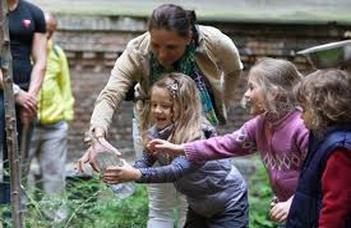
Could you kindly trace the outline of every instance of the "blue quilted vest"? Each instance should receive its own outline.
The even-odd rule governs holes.
[[[310,138],[308,151],[309,151],[303,165],[297,188],[290,210],[286,226],[288,228],[311,228],[318,227],[319,216],[322,205],[321,182],[321,177],[327,160],[333,151],[337,148],[345,148],[351,150],[351,126],[339,126],[335,127],[329,128],[323,136],[318,138],[312,134],[310,134]],[[351,225],[351,218],[346,221],[345,222],[345,227],[349,227],[346,224]]]

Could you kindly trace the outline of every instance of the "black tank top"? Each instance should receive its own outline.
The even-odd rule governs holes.
[[[45,20],[44,15],[41,9],[34,5],[26,1],[19,0],[18,4],[15,10],[9,12],[9,27],[10,41],[11,51],[13,62],[13,81],[17,84],[23,89],[27,90],[29,85],[31,72],[32,68],[31,61],[31,52],[34,33],[46,33]]]

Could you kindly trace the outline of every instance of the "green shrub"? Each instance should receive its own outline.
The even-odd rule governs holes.
[[[48,200],[39,195],[41,200],[37,199],[29,198],[28,203],[28,210],[25,217],[25,227],[82,227],[86,228],[93,227],[105,228],[114,227],[119,227],[123,228],[130,227],[146,227],[148,210],[148,200],[145,186],[137,184],[135,193],[131,196],[125,199],[119,199],[115,197],[111,190],[96,177],[85,180],[81,180],[75,179],[67,181],[67,195],[57,199],[52,197]],[[266,228],[277,227],[274,223],[269,220],[268,215],[272,193],[269,186],[266,172],[262,164],[258,161],[256,171],[249,177],[248,184],[249,188],[250,218],[250,228]],[[44,213],[49,210],[56,210],[57,205],[65,207],[68,211],[68,215],[65,221],[53,224]],[[2,207],[0,212],[8,210],[10,208]]]
[[[256,168],[257,166],[256,172],[249,176],[248,182],[249,196],[249,203],[250,209],[249,213],[250,223],[250,228],[266,228],[277,227],[269,218],[268,213],[269,213],[271,200],[273,195],[269,184],[267,175],[266,171],[261,162],[257,162]]]

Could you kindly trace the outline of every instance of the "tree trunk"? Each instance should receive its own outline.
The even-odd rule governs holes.
[[[5,112],[6,132],[6,136],[7,148],[10,166],[10,176],[11,198],[12,223],[13,227],[18,228],[23,227],[23,215],[21,211],[21,207],[20,172],[20,163],[17,138],[17,127],[15,109],[15,103],[13,93],[12,64],[12,60],[10,48],[10,42],[8,26],[8,8],[6,0],[1,1],[0,17],[1,23],[0,45],[1,68],[3,75]]]

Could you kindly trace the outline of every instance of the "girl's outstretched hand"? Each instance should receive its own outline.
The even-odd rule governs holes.
[[[103,181],[108,184],[116,184],[126,182],[134,181],[140,179],[141,175],[141,172],[137,169],[128,164],[124,159],[121,159],[122,163],[123,161],[123,166],[114,166],[108,167],[105,171],[103,175]]]
[[[156,154],[160,152],[164,153],[168,153],[170,155],[184,155],[184,146],[171,143],[165,140],[159,139],[152,139],[146,146],[146,148],[149,153]]]
[[[282,222],[286,221],[290,208],[292,201],[293,196],[290,199],[284,202],[277,202],[279,203],[272,202],[271,205],[271,209],[269,214],[272,220],[276,222],[282,223]]]

